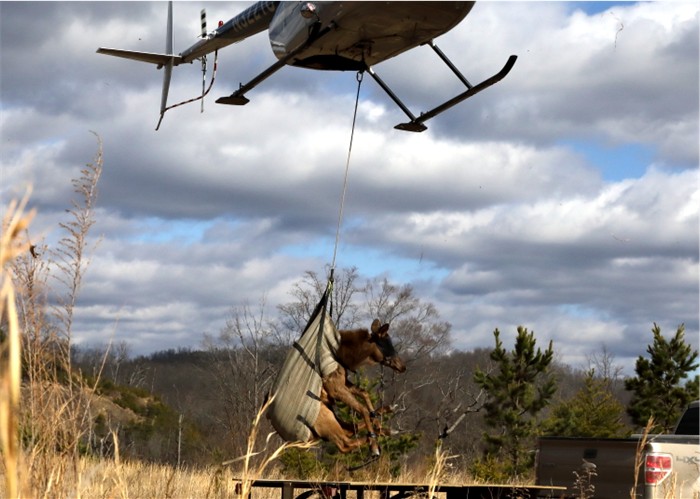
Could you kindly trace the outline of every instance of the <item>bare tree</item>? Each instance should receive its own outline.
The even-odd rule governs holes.
[[[111,355],[110,372],[111,376],[115,383],[123,384],[123,382],[120,378],[120,369],[129,359],[131,350],[128,342],[122,340],[109,349],[114,353]]]
[[[256,313],[247,305],[239,309],[234,309],[225,326],[216,338],[205,336],[205,344],[210,360],[206,371],[212,376],[220,395],[220,403],[215,415],[216,423],[226,428],[232,452],[240,453],[244,451],[249,430],[248,425],[260,408],[276,374],[277,368],[270,358],[274,337],[272,329],[265,317],[265,302],[263,298]]]
[[[315,271],[306,271],[302,280],[294,284],[291,293],[294,301],[278,306],[280,316],[276,331],[280,343],[290,345],[303,331],[316,306],[326,290],[328,283],[328,279],[322,279]],[[363,292],[365,288],[358,288],[357,283],[359,276],[356,266],[334,272],[331,297],[332,309],[332,318],[337,328],[349,328],[356,327],[360,316],[358,306],[354,300],[355,294]]]
[[[437,308],[431,303],[421,301],[415,294],[413,287],[408,284],[400,286],[392,284],[385,278],[378,280],[369,281],[365,288],[368,315],[366,319],[378,318],[383,322],[391,323],[392,335],[396,340],[397,348],[407,361],[411,362],[434,353],[444,353],[450,345],[451,323],[441,320]]]
[[[609,351],[606,345],[603,345],[601,352],[592,354],[587,357],[589,369],[593,369],[598,377],[609,382],[609,390],[616,390],[617,388],[621,388],[622,380],[623,366],[615,364],[615,355]]]

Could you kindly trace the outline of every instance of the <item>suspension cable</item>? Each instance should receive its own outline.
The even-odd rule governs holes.
[[[354,136],[360,93],[361,85],[363,77],[363,71],[358,71],[356,78],[358,83],[351,131],[349,146],[346,162],[344,179],[339,211],[335,242],[331,267],[331,276],[335,268],[336,259],[340,236],[340,231],[342,223],[345,199],[347,190],[348,180],[348,175]]]

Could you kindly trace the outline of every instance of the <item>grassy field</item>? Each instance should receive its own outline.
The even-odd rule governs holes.
[[[23,497],[36,497],[117,498],[196,497],[207,498],[230,497],[234,495],[235,487],[234,477],[230,470],[220,469],[190,470],[185,468],[178,470],[165,466],[143,463],[116,462],[81,459],[78,463],[74,473],[60,473],[65,463],[54,463],[51,467],[55,472],[45,488],[41,489],[26,480],[28,469],[20,469],[19,494]],[[13,497],[6,487],[3,497]]]
[[[29,469],[20,464],[18,497],[47,498],[59,497],[92,498],[229,498],[241,494],[241,485],[246,488],[246,480],[257,479],[285,479],[275,467],[269,467],[258,474],[258,470],[250,470],[248,476],[241,467],[220,466],[196,469],[185,467],[178,469],[168,466],[138,462],[124,462],[117,460],[98,460],[86,458],[79,459],[74,470],[66,471],[65,462],[57,462],[66,458],[55,454],[54,460],[45,460],[44,465],[52,478],[41,488],[27,481]],[[443,473],[437,465],[425,475],[418,476],[414,473],[407,473],[391,478],[366,474],[357,475],[353,480],[368,483],[425,483],[458,484],[469,483],[468,477],[457,474]],[[256,499],[279,499],[279,488],[257,488],[252,496]],[[314,477],[318,480],[341,480],[337,477]],[[12,497],[5,488],[0,497]],[[365,497],[373,497],[379,493],[365,493]],[[3,477],[6,486],[8,476]]]

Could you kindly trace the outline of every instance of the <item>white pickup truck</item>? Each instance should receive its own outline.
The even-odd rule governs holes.
[[[600,499],[700,499],[700,469],[699,404],[696,400],[685,410],[672,435],[649,435],[641,456],[641,461],[636,461],[637,450],[641,436],[636,435],[629,438],[613,439],[555,437],[543,437],[539,438],[536,471],[536,484],[541,485],[551,485],[567,487],[566,497],[581,497],[581,482],[576,483],[577,476],[584,476],[586,467],[595,471],[595,476],[590,475],[590,483],[595,488],[585,496]],[[635,463],[641,463],[641,467],[635,473]]]

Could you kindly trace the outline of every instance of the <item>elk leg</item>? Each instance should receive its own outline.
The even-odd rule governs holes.
[[[331,442],[343,453],[350,452],[363,444],[363,440],[351,438],[352,433],[341,426],[334,414],[323,402],[320,406],[319,413],[313,426],[314,431],[318,437]]]
[[[335,416],[336,420],[342,428],[346,430],[349,436],[354,436],[360,430],[366,429],[365,422],[351,423],[339,418],[334,409],[334,400],[330,399],[325,389],[322,388],[321,393],[321,402],[327,406]],[[369,415],[374,418],[393,411],[390,406],[383,406]],[[388,436],[392,434],[390,430],[388,431],[380,425],[376,425],[377,436]]]
[[[372,454],[379,455],[379,449],[376,440],[376,435],[371,420],[368,408],[359,401],[346,386],[345,371],[338,370],[323,378],[323,386],[330,398],[341,401],[353,410],[361,415],[366,427],[369,432],[369,438]]]
[[[366,429],[364,422],[360,422],[356,424],[350,423],[336,417],[339,424],[344,429],[352,435],[356,434],[359,431]],[[377,425],[375,428],[377,436],[390,436],[394,434],[391,429],[387,429],[380,425]]]
[[[371,417],[375,417],[375,411],[368,392],[363,389],[358,387],[348,380],[346,383],[348,390],[356,397],[360,398],[365,401],[366,406],[369,412]]]

